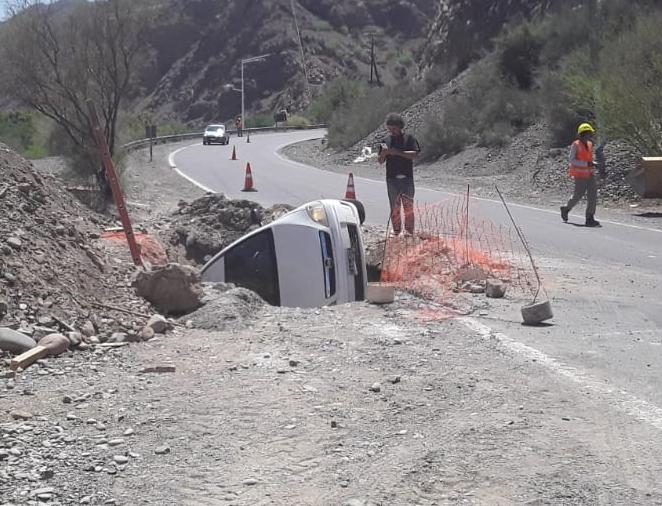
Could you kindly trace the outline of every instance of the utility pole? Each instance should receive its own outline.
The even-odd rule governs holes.
[[[307,70],[304,50],[299,26],[295,7],[294,0],[291,0],[290,4],[295,24],[301,56],[301,63],[304,76],[304,92],[308,101],[311,99],[309,80]]]
[[[374,34],[371,33],[371,44],[370,57],[371,61],[370,78],[370,82],[371,86],[373,84],[374,66]]]
[[[371,38],[371,42],[370,57],[371,61],[370,80],[370,84],[374,85],[376,79],[376,85],[381,86],[381,81],[379,75],[375,54],[375,47],[374,32],[370,33]]]
[[[598,62],[599,56],[599,52],[597,32],[598,28],[597,26],[598,22],[597,9],[597,0],[587,0],[588,4],[587,6],[588,14],[588,29],[590,52],[591,64],[594,70],[598,70],[599,66]]]
[[[245,114],[245,97],[244,74],[244,65],[250,63],[262,61],[271,55],[269,53],[258,56],[244,59],[241,60],[241,113],[242,129],[246,129],[248,134],[248,139],[250,139],[250,132],[248,131]]]

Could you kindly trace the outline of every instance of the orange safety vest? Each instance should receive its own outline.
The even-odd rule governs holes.
[[[585,145],[581,140],[576,140],[573,144],[576,148],[576,154],[575,159],[570,161],[569,174],[570,176],[576,178],[589,178],[594,176],[593,157],[593,143],[589,140]]]

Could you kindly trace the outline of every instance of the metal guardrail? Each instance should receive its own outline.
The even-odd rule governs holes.
[[[157,137],[150,139],[142,139],[130,142],[121,146],[121,148],[127,151],[131,151],[149,147],[151,141],[153,145],[170,143],[193,139],[201,139],[204,132],[192,132],[190,133],[179,134]],[[259,127],[246,129],[242,130],[244,134],[251,133],[278,132],[302,130],[310,130],[326,128],[326,124],[319,124],[317,125],[301,126],[297,127],[293,126],[273,127]],[[237,134],[237,130],[226,130],[230,134]]]

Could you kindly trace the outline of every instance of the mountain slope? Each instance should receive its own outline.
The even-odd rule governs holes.
[[[268,53],[272,56],[262,62],[245,66],[246,105],[248,109],[273,111],[282,108],[295,108],[303,102],[307,92],[301,65],[301,54],[290,0],[245,0],[220,3],[212,0],[171,0],[161,4],[160,13],[149,35],[154,51],[153,66],[144,73],[144,88],[150,91],[142,106],[157,112],[161,116],[170,116],[188,121],[199,120],[226,119],[240,112],[240,95],[235,92],[223,92],[222,85],[229,83],[240,88],[240,59]],[[386,82],[412,77],[416,72],[414,57],[435,11],[435,3],[424,0],[407,0],[396,2],[381,0],[350,1],[300,0],[294,3],[300,27],[309,85],[313,90],[340,75],[369,78],[370,72],[370,33],[375,32],[376,51],[382,78]]]

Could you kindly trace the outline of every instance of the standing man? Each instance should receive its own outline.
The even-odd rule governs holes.
[[[578,129],[578,139],[571,145],[569,175],[574,178],[574,192],[567,205],[560,208],[562,220],[567,223],[569,213],[572,209],[583,197],[586,193],[587,199],[586,217],[585,226],[590,227],[597,227],[601,225],[594,217],[596,211],[598,190],[593,159],[593,136],[595,132],[594,128],[588,123],[582,123]]]
[[[414,233],[415,220],[414,213],[414,198],[415,190],[414,186],[413,169],[414,161],[420,151],[419,143],[413,135],[404,133],[405,122],[400,114],[390,113],[386,119],[386,124],[389,134],[380,146],[378,159],[380,164],[386,163],[386,180],[391,212],[391,220],[393,232],[397,237],[402,231],[401,212],[401,207],[404,208],[405,232],[410,235]]]
[[[243,135],[243,119],[241,115],[240,115],[236,117],[235,121],[235,125],[238,137],[242,137]]]

